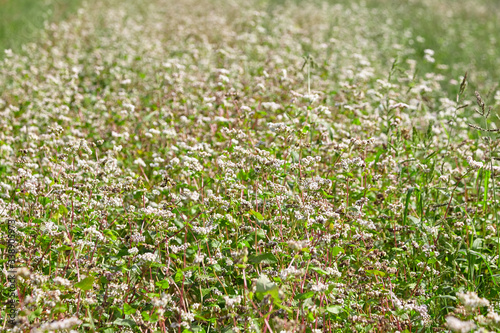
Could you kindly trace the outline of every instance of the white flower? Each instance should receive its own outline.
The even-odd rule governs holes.
[[[123,106],[124,107],[128,109],[130,110],[128,111],[134,112],[135,108],[135,106],[129,103],[124,103]]]
[[[146,167],[146,163],[140,158],[139,158],[135,160],[134,163],[135,164],[139,165],[143,167]]]
[[[154,253],[145,253],[137,256],[138,261],[149,262],[156,262],[157,260],[158,259],[156,254]]]
[[[319,189],[319,185],[318,183],[313,181],[313,183],[312,181],[309,185],[309,189],[313,191],[317,190]]]
[[[408,104],[404,103],[396,103],[398,104],[396,104],[392,105],[388,108],[392,110],[392,109],[399,108],[408,108],[409,106]]]
[[[320,96],[318,94],[314,94],[310,93],[312,94],[304,94],[302,97],[310,103],[314,103]]]
[[[72,318],[66,318],[58,321],[47,323],[42,324],[39,328],[32,330],[36,333],[40,332],[40,333],[48,331],[53,331],[69,329],[82,323],[82,321],[75,317],[70,317]]]
[[[54,235],[56,234],[58,230],[58,226],[56,225],[51,221],[48,221],[44,224],[43,231],[46,233],[50,235]]]
[[[71,286],[71,281],[68,280],[59,276],[53,279],[54,283],[60,285],[67,287]]]
[[[446,316],[446,321],[448,328],[454,332],[466,333],[476,328],[476,325],[471,321],[462,321],[454,317],[450,316],[448,316],[447,318]]]
[[[245,112],[246,113],[250,113],[252,111],[250,107],[244,105],[240,107],[240,110]]]
[[[483,167],[483,163],[481,162],[474,161],[472,157],[468,155],[466,159],[470,166],[475,169],[478,169]]]
[[[431,56],[427,54],[424,56],[424,60],[430,63],[434,63],[435,61],[435,59]]]
[[[144,242],[145,240],[145,236],[144,236],[137,232],[135,232],[132,236],[131,234],[130,240],[133,242]]]
[[[3,157],[10,155],[13,151],[13,150],[10,145],[2,144],[4,145],[0,146],[0,156],[5,156]]]
[[[457,295],[459,299],[464,306],[469,309],[474,309],[478,307],[482,307],[489,306],[490,303],[487,299],[478,297],[478,295],[474,292],[468,292],[466,293],[457,293]]]
[[[274,111],[278,110],[279,109],[283,107],[281,105],[274,102],[264,102],[263,104],[262,102],[262,107],[267,110]]]
[[[233,298],[231,298],[228,296],[224,296],[224,300],[226,301],[226,305],[228,308],[232,308],[236,305],[240,304],[242,300],[242,298],[241,296],[237,296]]]
[[[194,263],[202,263],[206,255],[203,253],[198,253],[200,254],[196,254],[194,259]]]
[[[222,82],[226,83],[229,82],[229,78],[227,76],[220,74],[222,75],[219,75],[218,79]]]
[[[193,322],[192,321],[194,320],[195,316],[196,315],[190,312],[186,312],[182,310],[181,311],[181,317],[183,321]]]
[[[134,247],[128,250],[128,252],[129,254],[134,255],[138,253],[140,251],[136,248],[138,247]]]

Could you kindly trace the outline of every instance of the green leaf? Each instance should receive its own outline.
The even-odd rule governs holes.
[[[29,314],[28,317],[29,320],[31,321],[40,316],[43,310],[43,308],[39,308]]]
[[[144,321],[148,321],[150,320],[150,316],[148,311],[142,311],[141,314],[142,318]]]
[[[328,306],[326,309],[327,312],[334,314],[340,314],[338,313],[342,312],[342,307],[339,305],[335,305],[331,306]]]
[[[337,256],[340,252],[344,252],[344,251],[341,247],[337,246],[336,246],[332,248],[331,251],[333,257]]]
[[[266,238],[266,234],[263,229],[259,229],[249,235],[249,237],[254,243],[257,235],[257,239],[264,239]]]
[[[126,303],[124,303],[123,310],[126,315],[130,315],[135,313],[137,310],[128,304]]]
[[[184,276],[182,270],[177,270],[177,271],[174,277],[174,281],[177,283],[182,282],[183,276]]]
[[[72,249],[70,246],[66,245],[63,245],[59,247],[56,250],[56,251],[61,252],[68,251]]]
[[[150,317],[149,321],[154,323],[159,321],[159,315],[157,311],[155,311]]]
[[[290,308],[282,304],[275,302],[275,305],[281,309],[282,309],[286,311],[290,314],[294,313],[292,312],[294,311]]]
[[[473,242],[472,249],[477,250],[481,249],[482,247],[483,239],[481,238],[476,238]]]
[[[107,236],[112,240],[114,241],[117,240],[117,236],[118,236],[117,232],[112,230],[106,229],[103,232],[103,234]]]
[[[260,213],[253,210],[248,211],[259,220],[264,220],[263,216]]]
[[[273,299],[275,303],[280,303],[281,301],[279,297],[279,291],[278,287],[275,283],[271,282],[267,276],[263,274],[262,273],[258,279],[257,278],[256,285],[256,297],[261,300],[267,295],[270,294]]]
[[[132,328],[138,325],[134,322],[135,321],[129,319],[125,319],[119,318],[114,321],[113,324],[120,326],[124,326]]]
[[[314,291],[308,291],[308,292],[297,294],[294,298],[294,299],[299,300],[301,300],[313,297],[315,293]]]
[[[62,216],[63,216],[68,213],[68,209],[63,205],[59,205],[58,209],[58,213]]]
[[[246,240],[241,240],[238,244],[238,249],[241,249],[247,247],[245,248],[250,248],[250,245],[248,241]]]
[[[378,270],[366,270],[365,272],[372,275],[375,275],[383,277],[387,274],[383,272]]]
[[[212,291],[213,287],[209,287],[211,288],[202,288],[201,291],[201,295],[204,297],[210,293]],[[204,275],[207,277],[209,277],[209,275]]]
[[[189,266],[182,269],[183,273],[185,271],[193,270],[197,270],[198,268],[198,266]]]
[[[206,332],[204,328],[198,325],[192,325],[191,328],[190,328],[193,333],[204,333]],[[195,315],[195,319],[203,320],[207,321],[206,319],[200,316]]]
[[[67,311],[67,306],[64,304],[60,302],[59,301],[51,310],[51,314],[54,314],[63,313]]]
[[[248,181],[249,179],[249,173],[244,172],[243,170],[240,170],[237,175],[237,176],[239,180]]]
[[[322,191],[323,195],[327,198],[329,199],[333,199],[336,198],[332,195],[327,194],[323,189]]]
[[[101,284],[108,284],[109,282],[107,278],[103,275],[104,276],[101,276],[99,280],[100,280]]]
[[[311,268],[310,266],[310,269],[322,275],[329,275],[327,274],[329,273],[324,270],[318,267],[316,267],[312,266]]]
[[[277,258],[271,253],[265,253],[257,256],[250,256],[248,260],[251,263],[258,264],[262,263],[269,264],[273,264],[278,262]]]
[[[154,284],[157,286],[163,289],[167,289],[169,288],[169,284],[168,280],[161,280],[163,281],[158,281]]]
[[[92,289],[94,278],[93,276],[89,276],[87,277],[81,281],[76,283],[75,286],[76,287],[85,291]]]
[[[46,197],[40,197],[39,199],[40,205],[41,203],[43,207],[44,205],[44,207],[51,202],[52,202],[52,200]]]

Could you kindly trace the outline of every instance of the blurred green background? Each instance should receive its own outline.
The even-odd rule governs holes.
[[[434,63],[420,63],[420,73],[439,72],[449,79],[459,80],[461,75],[468,71],[471,88],[484,91],[495,90],[500,83],[500,0],[330,0],[326,0],[333,3],[341,3],[345,5],[361,4],[376,11],[368,25],[373,27],[374,37],[377,32],[377,23],[390,21],[400,36],[399,43],[404,47],[414,49],[415,53],[411,57],[423,58],[425,49],[435,50]],[[83,0],[0,0],[0,59],[4,54],[3,50],[10,49],[17,51],[24,43],[36,40],[37,33],[43,26],[44,22],[57,22],[67,18],[78,9]],[[256,3],[265,4],[271,8],[290,2],[300,4],[305,0],[260,0]],[[395,54],[392,50],[380,50],[379,56],[389,58]],[[453,83],[450,87],[445,83],[445,88],[452,94],[457,88]],[[320,11],[322,0],[307,0],[317,3]]]
[[[422,72],[437,72],[457,80],[467,71],[471,88],[481,90],[484,98],[490,90],[496,90],[500,82],[500,0],[412,0],[408,1],[392,0],[366,0],[367,6],[377,8],[384,7],[388,10],[380,16],[385,19],[389,18],[393,20],[395,29],[400,31],[403,45],[415,49],[417,57],[423,58],[425,48],[434,50],[435,63],[425,62],[420,64]],[[447,86],[449,92],[454,91],[458,88],[452,84],[453,87]],[[449,68],[437,70],[438,65],[445,65]],[[411,30],[411,37],[402,37],[409,32]],[[491,94],[488,99],[493,99]]]
[[[362,5],[372,10],[371,22],[363,22],[371,28],[373,38],[380,38],[381,32],[377,26],[390,22],[399,37],[397,42],[406,50],[413,49],[415,53],[406,55],[399,59],[403,63],[407,58],[418,59],[424,59],[425,49],[431,49],[435,52],[433,57],[435,62],[420,62],[418,66],[419,75],[432,72],[444,75],[447,79],[443,86],[452,96],[457,90],[457,85],[447,83],[450,78],[460,81],[460,77],[467,71],[471,90],[479,90],[485,94],[490,91],[494,91],[500,84],[500,0],[326,0],[331,3],[339,3],[347,6]],[[262,3],[267,3],[270,10],[279,5],[283,5],[290,1],[296,4],[306,3],[302,0],[261,0]],[[378,52],[379,57],[388,59],[394,56],[395,51],[387,49],[383,49]],[[320,5],[323,0],[308,0]],[[357,15],[355,11],[351,15]]]
[[[81,0],[0,0],[0,58],[3,57],[5,49],[18,50],[25,43],[36,40],[36,35],[44,25],[44,21],[51,22],[57,22],[68,17],[72,13],[76,11],[81,3]]]

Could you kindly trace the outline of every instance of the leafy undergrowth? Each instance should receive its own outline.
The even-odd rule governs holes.
[[[2,330],[7,332],[88,331],[105,332],[387,332],[494,331],[499,324],[499,233],[496,190],[500,171],[496,124],[500,90],[469,91],[467,75],[459,78],[444,77],[431,49],[418,56],[402,39],[402,33],[388,21],[373,20],[379,11],[357,4],[273,4],[248,1],[172,1],[150,0],[86,4],[72,20],[48,26],[39,42],[25,45],[22,53],[8,52],[0,67],[0,205],[3,258],[2,293],[7,293],[8,219],[16,236],[18,315],[14,328],[7,324],[5,303],[2,308]],[[416,73],[421,63],[433,63],[432,71]],[[447,93],[450,83],[456,92],[451,96]]]

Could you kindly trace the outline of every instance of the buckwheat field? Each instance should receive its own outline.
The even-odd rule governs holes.
[[[2,255],[0,332],[257,332],[261,333],[380,332],[492,332],[500,330],[499,162],[500,88],[500,8],[494,1],[417,0],[405,2],[386,0],[353,1],[165,0],[87,1],[66,20],[46,24],[34,41],[3,53],[0,65],[0,227]],[[10,250],[16,250],[14,274],[8,265]],[[16,317],[10,318],[7,298],[15,304]]]

